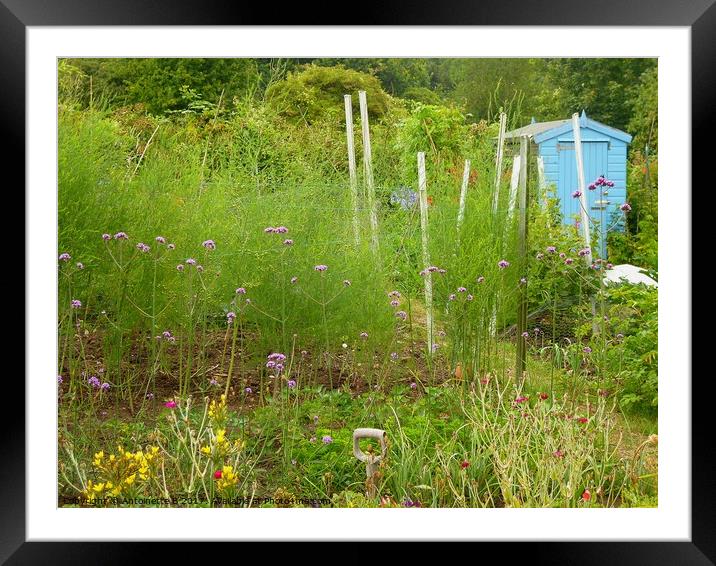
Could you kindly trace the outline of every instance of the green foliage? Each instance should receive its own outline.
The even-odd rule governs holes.
[[[639,87],[640,78],[645,71],[656,68],[656,59],[579,58],[569,59],[547,59],[543,79],[538,96],[540,112],[544,119],[561,119],[584,109],[591,118],[621,130],[627,130],[636,110],[643,111],[635,107],[634,95]]]
[[[615,376],[620,388],[621,403],[625,407],[654,413],[658,406],[658,293],[657,289],[640,285],[623,284],[609,287],[607,297],[609,307],[608,316],[611,323],[611,335],[614,341],[613,345],[607,350],[606,361],[610,373]]]
[[[396,141],[397,146],[405,157],[405,165],[407,170],[411,171],[415,170],[415,156],[417,152],[424,152],[437,162],[452,165],[465,156],[469,143],[468,128],[464,116],[457,108],[415,103],[412,111],[409,116],[401,122]]]
[[[258,73],[255,60],[238,58],[232,59],[145,58],[139,59],[120,58],[116,59],[74,59],[68,60],[94,78],[94,88],[98,91],[105,91],[113,98],[116,105],[144,104],[150,113],[160,114],[170,110],[181,110],[185,108],[183,89],[192,89],[200,94],[204,100],[217,102],[223,91],[225,99],[231,100],[235,96],[239,96],[258,81]]]
[[[431,85],[431,75],[430,68],[432,61],[428,59],[393,58],[334,59],[322,59],[314,60],[313,64],[329,67],[341,66],[377,77],[385,90],[392,95],[407,98],[413,98],[407,94],[409,90],[419,88],[428,89]]]
[[[655,157],[658,152],[658,71],[656,65],[646,69],[640,76],[638,85],[636,85],[634,95],[630,100],[634,110],[628,126],[628,131],[633,134],[631,148],[642,152],[648,144],[650,153]]]
[[[628,200],[632,208],[628,215],[625,231],[610,233],[609,242],[610,258],[613,263],[631,263],[658,272],[658,163],[655,157],[651,157],[648,162],[643,154],[635,151],[628,165]]]
[[[382,88],[379,80],[374,76],[342,67],[324,67],[310,65],[300,72],[290,72],[284,80],[273,84],[266,90],[266,97],[270,104],[283,115],[294,120],[300,120],[310,124],[322,119],[333,120],[336,125],[340,124],[344,109],[343,95],[348,94],[356,96],[359,91],[366,91],[367,95],[369,115],[373,119],[380,119],[388,112],[391,100]],[[354,100],[354,110],[358,109],[357,100]]]

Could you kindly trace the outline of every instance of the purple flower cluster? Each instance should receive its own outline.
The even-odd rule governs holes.
[[[232,311],[229,311],[226,316],[227,320],[227,324],[231,324],[234,320],[236,317],[236,313]]]
[[[61,261],[67,262],[71,260],[71,257],[69,253],[63,253],[59,255],[58,259]]]
[[[578,255],[581,257],[587,256],[591,254],[591,249],[588,247],[582,248],[584,249],[579,250]]]
[[[158,244],[163,245],[166,243],[166,239],[162,236],[157,236],[156,235],[155,240]]]
[[[129,240],[129,239],[128,235],[124,232],[121,232],[121,231],[114,234],[114,239],[117,240]]]
[[[510,263],[507,261],[503,259],[498,262],[498,266],[500,269],[504,269],[508,267],[509,267]]]
[[[577,190],[573,192],[571,196],[574,198],[579,198],[582,196],[582,192],[579,190]]]
[[[89,385],[94,389],[99,389],[103,391],[108,391],[110,388],[110,384],[106,382],[102,383],[100,381],[96,376],[91,376],[87,381],[88,385]]]
[[[242,287],[240,287],[235,290],[235,292],[236,294],[241,295],[245,295],[246,293],[246,289]]]
[[[319,264],[314,267],[314,270],[320,272],[325,272],[328,268],[328,266],[323,264]]]
[[[151,247],[141,242],[139,242],[136,246],[136,247],[140,252],[145,253],[149,252]]]
[[[292,389],[296,387],[296,381],[292,379],[287,381],[287,387],[290,389]]]
[[[620,210],[626,213],[626,212],[630,212],[632,209],[632,208],[628,203],[624,203],[620,206]]]
[[[205,249],[210,250],[214,250],[216,249],[216,245],[214,241],[210,239],[203,242],[202,245]]]
[[[156,339],[162,340],[173,343],[177,340],[175,338],[170,331],[166,330],[164,331],[163,331],[161,335],[156,336]]]
[[[268,227],[264,229],[264,233],[284,234],[288,232],[288,229],[284,226],[281,226],[277,227]]]
[[[406,312],[401,310],[402,311],[399,311],[395,312],[395,316],[399,318],[404,321],[407,320],[408,316]]]
[[[595,181],[588,186],[589,190],[594,190],[598,187],[605,187],[609,188],[614,186],[614,182],[611,181],[605,178],[604,175],[600,175]]]
[[[78,309],[82,307],[82,304],[80,300],[74,299],[71,302],[71,308],[76,309]]]
[[[272,353],[267,356],[266,368],[273,369],[279,375],[284,368],[283,362],[287,359],[285,355],[281,353]]]

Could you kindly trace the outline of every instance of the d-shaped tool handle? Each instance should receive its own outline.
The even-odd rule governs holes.
[[[369,428],[359,428],[354,430],[353,437],[353,452],[355,457],[361,462],[376,463],[380,461],[385,456],[387,449],[386,438],[387,436],[384,430]],[[361,451],[359,444],[361,439],[375,439],[380,441],[381,449],[381,455],[377,456],[373,456],[367,455]]]

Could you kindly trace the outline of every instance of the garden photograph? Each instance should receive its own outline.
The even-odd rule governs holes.
[[[125,58],[57,58],[57,354],[56,391],[58,508],[658,508],[658,215],[659,161],[657,58]]]

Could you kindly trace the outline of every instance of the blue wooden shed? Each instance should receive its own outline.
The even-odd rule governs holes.
[[[598,223],[602,219],[607,226],[611,226],[615,214],[619,214],[619,206],[626,201],[627,145],[631,142],[632,136],[622,131],[588,118],[583,110],[580,119],[580,124],[585,182],[587,186],[601,175],[614,182],[607,195],[601,195],[599,190],[585,190],[590,217]],[[566,224],[578,224],[580,216],[579,199],[573,198],[572,193],[578,189],[578,183],[572,123],[571,119],[543,122],[535,122],[505,134],[506,142],[517,142],[521,136],[528,136],[532,143],[532,149],[543,159],[545,183],[554,186],[556,197],[560,200],[563,219]],[[606,239],[600,227],[600,257],[606,258]]]

